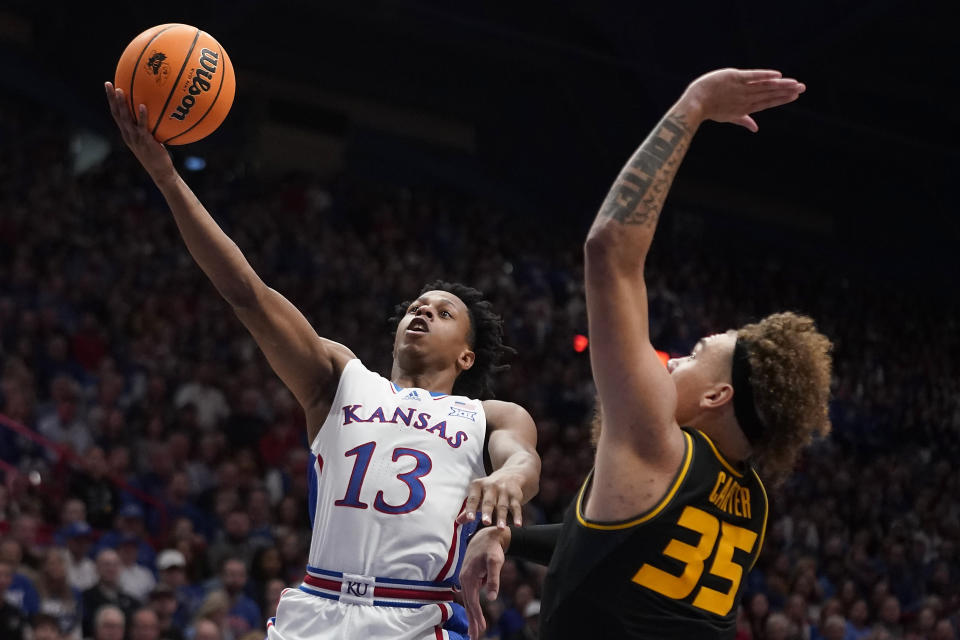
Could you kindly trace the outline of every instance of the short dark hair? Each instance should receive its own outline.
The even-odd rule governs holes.
[[[453,394],[480,399],[489,399],[495,397],[492,389],[494,375],[509,368],[509,365],[501,364],[501,359],[507,354],[513,354],[517,351],[503,343],[503,324],[501,316],[494,312],[492,305],[479,290],[463,284],[436,280],[425,284],[418,295],[434,290],[449,292],[461,299],[469,311],[470,329],[468,335],[468,342],[476,357],[473,366],[459,375],[454,383]],[[413,301],[409,299],[396,306],[390,321],[395,331]]]

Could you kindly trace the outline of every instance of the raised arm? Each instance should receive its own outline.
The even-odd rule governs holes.
[[[309,436],[312,441],[331,402],[341,369],[354,355],[343,345],[319,337],[304,316],[283,296],[269,287],[261,280],[233,241],[226,235],[176,171],[166,149],[155,140],[148,130],[146,108],[141,105],[136,123],[121,92],[107,82],[105,86],[111,111],[125,142],[153,179],[169,206],[188,250],[197,263],[253,336],[274,370],[307,412]]]
[[[682,455],[682,438],[675,424],[676,389],[650,342],[646,288],[643,269],[665,198],[695,132],[705,119],[738,124],[756,132],[757,126],[749,114],[792,101],[805,89],[803,85],[792,79],[783,79],[778,71],[722,69],[702,76],[693,82],[627,162],[612,187],[589,231],[585,246],[585,275],[592,371],[602,407],[601,444],[619,450],[628,449],[643,458],[670,466]]]
[[[497,528],[502,529],[507,527],[507,514],[512,511],[514,524],[519,527],[522,523],[522,506],[538,493],[541,461],[536,451],[537,433],[535,423],[527,411],[517,404],[494,400],[485,400],[483,404],[489,434],[487,448],[493,470],[488,476],[476,479],[471,483],[463,512],[458,517],[458,523],[473,520],[477,508],[481,510],[482,524],[492,524],[495,511]]]

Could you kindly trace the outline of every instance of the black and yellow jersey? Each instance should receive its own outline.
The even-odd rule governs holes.
[[[549,567],[541,605],[541,638],[545,640],[625,638],[650,640],[734,638],[737,610],[745,579],[761,550],[767,518],[767,495],[752,466],[727,462],[708,437],[696,429],[684,428],[685,450],[682,464],[663,499],[650,510],[630,520],[617,522],[592,522],[583,515],[593,473],[587,477],[575,502],[566,513],[563,528]]]

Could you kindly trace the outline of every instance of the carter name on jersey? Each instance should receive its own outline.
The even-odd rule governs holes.
[[[715,485],[708,498],[710,502],[720,509],[735,516],[750,519],[751,515],[751,501],[750,490],[736,481],[732,475],[728,475],[723,471],[719,471]]]

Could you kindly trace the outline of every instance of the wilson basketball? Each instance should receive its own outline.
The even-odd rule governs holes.
[[[149,121],[148,125],[155,138],[163,144],[179,145],[197,141],[212,133],[225,119],[233,102],[235,91],[235,77],[231,62],[225,50],[210,34],[191,26],[182,24],[162,24],[144,31],[127,46],[120,59],[115,73],[115,86],[123,90],[132,113],[137,117],[138,105],[146,104]]]

